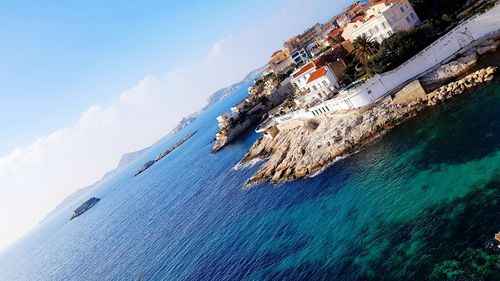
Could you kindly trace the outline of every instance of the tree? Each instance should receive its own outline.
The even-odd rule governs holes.
[[[357,60],[362,63],[365,64],[371,56],[375,55],[378,52],[380,45],[370,37],[369,37],[364,34],[355,39],[353,42],[354,51],[353,52]]]
[[[368,73],[382,73],[393,69],[400,65],[423,49],[438,38],[438,32],[436,28],[430,21],[420,27],[409,31],[403,31],[395,33],[388,38],[384,39],[380,46],[378,53],[370,57],[366,63],[366,69]]]
[[[332,47],[337,45],[338,44],[339,44],[344,41],[342,37],[340,36],[336,36],[334,37],[330,36],[327,38],[327,42],[328,42],[331,47],[332,45]]]

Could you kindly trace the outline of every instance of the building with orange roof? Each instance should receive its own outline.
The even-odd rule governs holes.
[[[318,64],[314,60],[304,65],[292,73],[291,78],[292,76],[291,81],[294,86],[300,91],[306,91],[307,89],[307,82],[309,78],[310,75],[315,71]]]
[[[364,13],[364,6],[359,0],[348,7],[336,18],[336,22],[339,27],[343,27],[349,23],[349,21],[357,16],[365,14]]]
[[[287,50],[283,50],[279,50],[274,52],[269,61],[268,64],[271,69],[273,73],[279,73],[284,71],[290,68],[294,63],[294,62],[291,57]]]
[[[380,43],[386,38],[399,31],[405,31],[413,29],[420,24],[420,20],[413,8],[408,0],[384,0],[380,1],[373,1],[366,4],[364,9],[365,15],[354,18],[346,25],[342,33],[342,37],[347,40],[353,41],[358,37],[364,35]]]
[[[301,92],[305,93],[297,103],[303,103],[306,101],[313,99],[323,99],[329,97],[334,93],[337,92],[340,87],[340,82],[344,78],[345,64],[340,58],[334,56],[324,55],[311,61],[295,71],[291,77],[292,84]]]
[[[306,95],[306,99],[315,99],[324,100],[330,98],[339,91],[341,82],[344,77],[345,65],[342,60],[336,60],[338,61],[331,62],[319,68],[310,75],[306,83],[308,91],[308,94]]]
[[[341,36],[342,33],[344,29],[342,28],[338,28],[333,30],[327,35],[330,37],[334,37]]]

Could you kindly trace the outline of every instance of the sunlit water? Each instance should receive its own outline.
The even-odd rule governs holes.
[[[136,161],[116,175],[106,180],[67,209],[61,211],[0,257],[0,280],[334,280],[422,280],[429,277],[437,263],[458,258],[468,248],[483,248],[484,243],[500,230],[500,87],[498,83],[459,97],[443,105],[427,110],[416,118],[395,129],[360,152],[337,163],[316,177],[275,186],[261,185],[245,191],[241,186],[259,166],[235,172],[234,167],[259,135],[250,132],[216,154],[210,153],[212,139],[217,129],[215,117],[246,94],[246,85],[236,94],[218,104],[177,135],[160,141]],[[132,176],[140,166],[186,134],[195,130],[199,132],[180,147],[137,177]],[[101,197],[101,202],[76,219],[69,221],[72,209],[91,196]]]

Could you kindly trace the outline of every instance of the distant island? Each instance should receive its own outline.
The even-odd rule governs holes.
[[[183,118],[182,119],[166,137],[173,135],[190,124],[203,112],[218,102],[228,97],[232,94],[251,81],[260,76],[264,68],[261,67],[248,73],[241,81],[227,87],[221,89],[210,95],[207,99],[207,105],[202,109]],[[80,188],[60,202],[55,209],[46,215],[39,223],[41,223],[45,221],[61,210],[72,204],[80,197],[91,190],[97,185],[141,156],[144,152],[150,148],[150,146],[133,152],[123,154],[116,168],[105,173],[102,178],[91,185]]]
[[[254,70],[249,73],[239,82],[229,86],[221,89],[210,95],[207,99],[207,103],[200,111],[192,113],[189,115],[181,119],[181,120],[174,128],[169,134],[174,134],[181,130],[196,120],[196,118],[206,110],[212,106],[216,103],[224,99],[232,94],[238,90],[244,85],[252,81],[259,76],[260,76],[264,69],[262,66],[261,68]]]
[[[81,215],[85,212],[91,208],[100,201],[100,199],[95,197],[91,197],[91,198],[83,203],[83,204],[73,211],[73,213],[70,219],[70,221]]]
[[[169,154],[177,148],[179,147],[187,141],[197,133],[197,131],[190,133],[182,138],[181,140],[170,146],[165,150],[159,154],[157,156],[154,160],[147,161],[146,163],[141,166],[134,176],[136,176],[140,174],[157,162]]]

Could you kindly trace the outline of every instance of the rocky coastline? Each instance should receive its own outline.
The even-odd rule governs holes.
[[[235,111],[224,115],[228,116],[227,121],[220,126],[220,130],[216,133],[211,153],[215,153],[250,128],[254,124],[261,120],[263,116],[273,108],[281,104],[283,100],[292,94],[294,90],[290,83],[282,83],[284,78],[274,75],[267,75],[257,80],[252,87],[249,88],[249,96],[231,108]]]
[[[491,82],[494,78],[497,71],[497,67],[488,67],[476,71],[454,82],[449,83],[437,88],[430,93],[414,96],[405,103],[394,103],[391,95],[367,108],[327,114],[311,119],[300,119],[281,124],[273,128],[273,132],[265,134],[257,140],[239,163],[239,167],[244,167],[255,163],[260,160],[265,161],[255,174],[246,183],[246,187],[265,182],[278,183],[314,175],[340,158],[345,157],[355,152],[375,138],[416,115],[421,111],[427,108],[438,104],[468,91]]]

